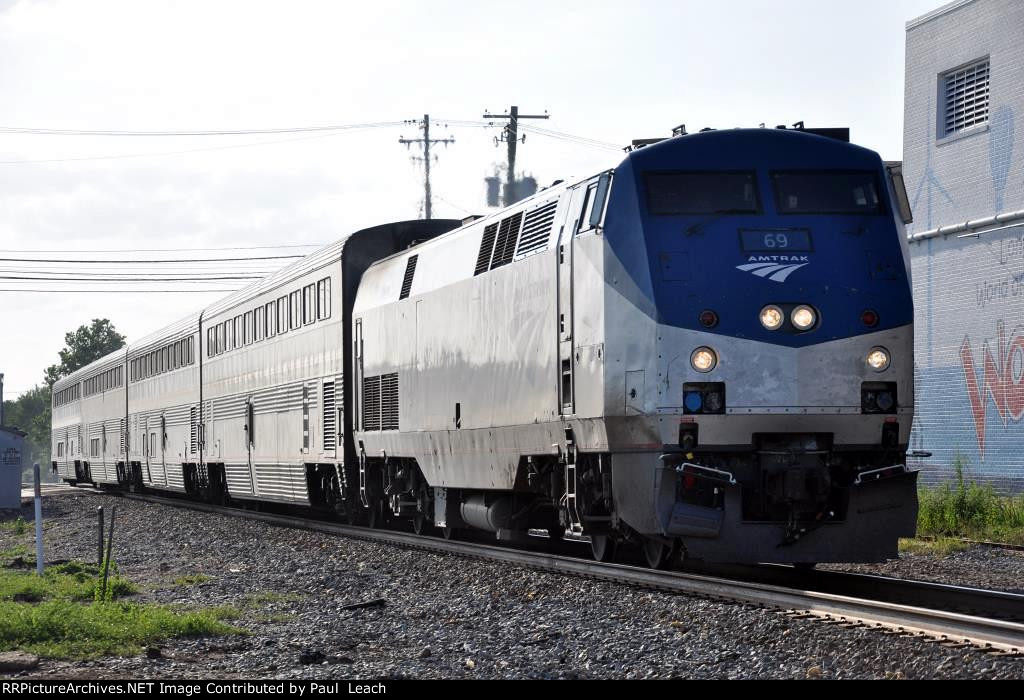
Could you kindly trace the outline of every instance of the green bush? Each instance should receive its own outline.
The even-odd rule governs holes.
[[[967,537],[973,539],[991,539],[1016,543],[1024,541],[1024,496],[999,496],[991,486],[982,486],[965,478],[966,461],[959,457],[953,463],[956,478],[955,483],[942,485],[936,488],[922,488],[919,493],[918,533],[922,535]]]

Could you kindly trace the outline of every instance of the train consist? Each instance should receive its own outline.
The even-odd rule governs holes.
[[[910,216],[900,174],[869,150],[806,130],[740,129],[678,136],[632,150],[616,169],[543,190],[527,200],[480,219],[403,222],[362,230],[54,384],[53,467],[68,482],[175,492],[213,501],[274,502],[326,510],[376,527],[406,519],[418,533],[436,527],[448,538],[467,528],[490,531],[500,540],[525,540],[530,529],[590,536],[594,557],[609,561],[622,542],[640,545],[650,566],[664,566],[673,556],[736,562],[876,561],[897,555],[897,539],[915,532],[917,474],[907,468],[905,456],[913,410],[913,318],[908,253],[902,227]]]

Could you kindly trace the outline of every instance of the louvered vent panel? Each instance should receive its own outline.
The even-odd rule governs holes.
[[[120,450],[123,455],[126,450],[126,423],[124,418],[119,420],[120,444]]]
[[[197,406],[191,406],[189,411],[190,433],[190,453],[197,453],[198,439]]]
[[[379,376],[364,377],[363,382],[363,406],[362,410],[363,418],[362,424],[364,430],[381,430],[381,377]]]
[[[336,449],[336,417],[335,386],[335,382],[324,382],[323,388],[323,450],[332,450]]]
[[[949,135],[987,122],[989,111],[989,62],[985,60],[946,75],[944,79],[945,94],[944,135]]]
[[[495,240],[498,230],[498,224],[494,223],[485,227],[475,268],[474,275],[478,275],[487,271],[490,267],[491,256]]]
[[[399,396],[398,373],[392,373],[380,376],[381,406],[381,430],[399,430]]]
[[[418,257],[418,255],[414,255],[407,259],[407,264],[404,275],[399,299],[405,299],[410,295],[411,287],[416,268]]]
[[[501,221],[490,269],[494,269],[512,262],[523,214],[520,212]]]
[[[517,256],[543,249],[547,244],[554,219],[555,211],[557,207],[557,200],[548,203],[528,213],[525,218],[516,253]]]

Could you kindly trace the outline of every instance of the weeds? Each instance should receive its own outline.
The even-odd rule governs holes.
[[[90,658],[103,655],[137,653],[145,645],[175,636],[238,634],[244,631],[223,623],[240,617],[237,609],[226,606],[195,611],[175,610],[167,606],[126,602],[121,599],[138,591],[134,583],[119,575],[116,564],[110,564],[105,600],[100,600],[102,569],[94,564],[69,562],[49,567],[42,578],[26,570],[0,570],[0,651],[18,649],[49,657]],[[21,553],[8,551],[3,556],[19,558]]]
[[[972,539],[1001,541],[1018,544],[1024,543],[1024,495],[1012,496],[999,496],[991,486],[982,486],[965,478],[965,461],[959,456],[953,463],[956,478],[954,483],[942,485],[936,488],[922,488],[919,493],[918,534],[938,537],[964,537]]]

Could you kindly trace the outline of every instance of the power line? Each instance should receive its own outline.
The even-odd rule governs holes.
[[[153,248],[141,249],[100,249],[78,250],[59,250],[47,249],[41,250],[19,249],[0,249],[0,253],[135,253],[168,252],[208,251],[227,250],[247,250],[301,248],[315,248],[322,247],[326,244],[318,243],[316,244],[304,244],[256,246],[214,247],[180,248],[157,249]]]
[[[524,125],[523,130],[528,132],[585,146],[608,150],[621,151],[621,146],[616,144],[543,128],[531,125]]]
[[[333,132],[312,136],[308,136],[291,139],[284,139],[217,146],[171,151],[113,155],[41,159],[0,161],[0,165],[29,164],[40,164],[60,162],[71,162],[124,159],[169,156],[214,151],[235,149],[289,143],[338,136],[347,132]],[[383,123],[378,126],[397,126],[403,122]],[[365,127],[353,127],[349,129],[376,128],[376,126],[367,126]]]
[[[159,277],[137,278],[99,277],[63,277],[8,275],[0,275],[0,279],[7,280],[21,280],[75,282],[108,282],[131,283],[166,282],[182,282],[186,283],[231,280],[250,280],[263,279],[263,275],[243,275],[208,277]]]
[[[403,121],[401,121],[312,126],[272,128],[238,129],[151,130],[102,130],[80,129],[60,129],[29,127],[14,127],[0,126],[0,133],[32,135],[66,136],[121,137],[164,137],[258,135],[291,133],[324,132],[403,125]]]
[[[0,258],[0,262],[39,262],[85,264],[126,264],[143,263],[148,264],[214,262],[237,261],[294,259],[306,257],[302,255],[284,255],[280,256],[257,256],[241,258],[213,258],[179,259],[123,260],[83,260],[28,258]]]
[[[123,294],[127,291],[124,289],[39,289],[19,288],[15,289],[5,288],[0,288],[0,292],[48,293],[114,293]],[[225,294],[237,291],[242,288],[219,288],[215,289],[159,289],[131,290],[131,294],[152,293],[166,293],[175,294],[198,293],[218,293]]]

